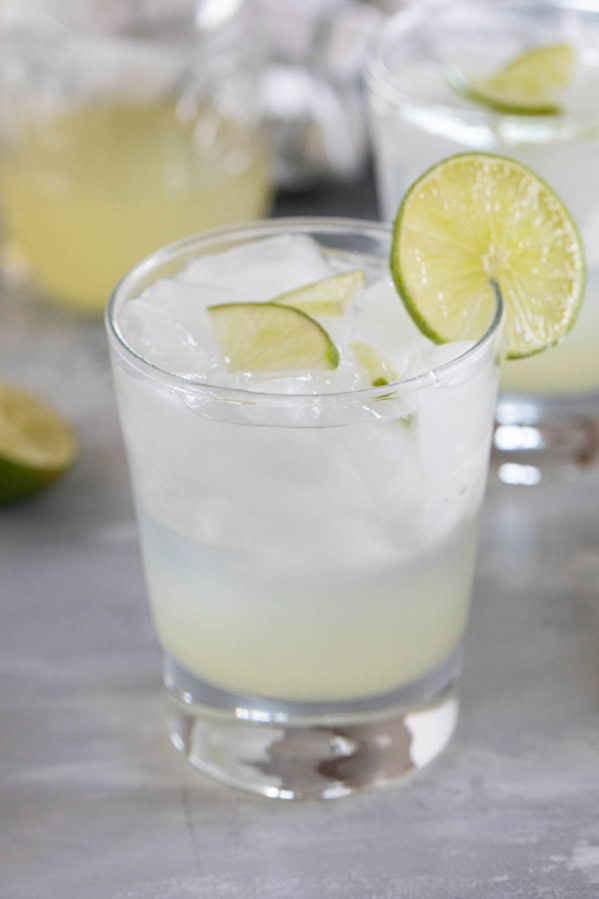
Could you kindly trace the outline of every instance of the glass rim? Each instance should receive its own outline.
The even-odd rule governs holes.
[[[441,101],[422,100],[402,89],[402,80],[395,76],[383,58],[397,42],[415,29],[430,22],[430,9],[409,6],[396,12],[385,20],[380,27],[364,65],[364,77],[370,91],[373,95],[390,97],[406,106],[440,110],[458,114],[472,121],[487,122],[489,118],[506,120],[526,118],[520,114],[481,107],[464,108]],[[581,16],[590,15],[599,11],[597,0],[512,0],[496,0],[492,3],[482,3],[477,0],[447,0],[434,10],[436,21],[449,13],[455,13],[462,9],[476,12],[497,21],[504,13],[523,14],[528,10],[541,9],[545,11],[567,12]],[[559,116],[560,120],[578,120],[582,117],[569,114],[567,110]],[[556,118],[554,114],[533,116],[536,122]]]
[[[136,295],[130,290],[162,266],[188,256],[197,248],[221,243],[228,238],[241,237],[256,238],[269,236],[281,232],[332,234],[363,235],[370,233],[378,237],[391,238],[392,226],[387,223],[344,217],[315,217],[282,217],[228,225],[199,232],[166,245],[141,260],[124,275],[113,290],[105,310],[104,319],[110,343],[130,365],[153,380],[190,392],[213,395],[218,399],[256,404],[265,401],[298,403],[319,401],[327,402],[375,400],[407,386],[413,389],[425,388],[450,376],[486,349],[500,330],[504,320],[504,303],[499,292],[495,291],[495,308],[490,322],[483,335],[465,350],[446,362],[382,386],[348,390],[289,394],[280,392],[227,386],[173,373],[148,360],[129,345],[120,331],[116,320],[121,304]]]

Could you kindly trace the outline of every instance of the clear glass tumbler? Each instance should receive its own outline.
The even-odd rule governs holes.
[[[277,393],[213,385],[166,371],[131,348],[120,326],[121,315],[141,294],[205,256],[243,245],[246,260],[263,239],[279,235],[308,235],[335,266],[362,267],[370,281],[388,283],[389,227],[354,220],[284,219],[208,232],[167,247],[134,268],[117,287],[107,311],[107,324],[119,410],[130,464],[148,592],[156,631],[164,652],[164,680],[169,697],[169,727],[173,743],[197,767],[227,783],[272,797],[335,797],[397,778],[427,764],[445,747],[456,725],[458,706],[456,690],[473,581],[479,513],[486,482],[497,384],[502,312],[498,307],[486,333],[454,360],[397,383],[345,392]]]
[[[587,252],[588,271],[586,296],[580,317],[566,341],[556,349],[525,360],[511,361],[503,367],[494,444],[499,476],[509,483],[535,484],[545,477],[578,475],[581,471],[599,470],[599,356],[595,350],[599,335],[599,180],[596,173],[599,156],[599,8],[574,1],[503,0],[496,3],[467,2],[442,4],[431,17],[430,11],[411,8],[389,19],[382,29],[367,66],[371,131],[377,166],[378,190],[384,218],[392,219],[407,187],[427,168],[453,152],[484,151],[513,157],[534,169],[561,196],[579,226]],[[455,87],[457,75],[490,73],[533,46],[557,44],[571,44],[576,57],[574,76],[564,95],[560,115],[507,114],[490,109],[465,96]]]
[[[43,294],[81,311],[102,312],[115,283],[139,259],[171,241],[206,228],[262,217],[268,210],[271,192],[270,164],[260,124],[259,89],[263,59],[246,4],[200,4],[187,0],[159,5],[151,0],[133,3],[79,4],[63,0],[38,4],[30,2],[8,4],[13,12],[0,31],[0,188],[9,258],[21,260]]]

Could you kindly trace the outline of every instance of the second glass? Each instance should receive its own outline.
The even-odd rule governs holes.
[[[433,18],[429,12],[410,9],[388,20],[368,64],[369,103],[380,199],[384,216],[391,220],[407,187],[427,168],[453,152],[484,151],[511,156],[531,167],[561,196],[579,226],[588,253],[587,295],[577,323],[565,342],[555,350],[531,358],[507,363],[501,370],[501,391],[494,442],[499,476],[509,483],[535,484],[544,477],[567,475],[599,466],[599,357],[595,349],[599,338],[599,260],[596,249],[599,223],[599,181],[596,174],[599,155],[599,118],[596,101],[599,84],[599,11],[557,1],[544,2],[449,3],[436,10]],[[454,88],[451,73],[457,66],[463,72],[488,73],[534,46],[571,44],[577,60],[572,84],[565,93],[562,114],[552,115],[506,114],[480,105]]]

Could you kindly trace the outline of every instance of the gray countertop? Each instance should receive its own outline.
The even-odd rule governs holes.
[[[462,694],[462,715],[457,735],[438,763],[405,784],[332,802],[285,803],[251,797],[211,782],[190,767],[170,746],[163,727],[159,653],[146,606],[124,455],[117,426],[102,327],[14,293],[1,297],[0,375],[47,397],[74,422],[82,443],[81,461],[62,483],[36,501],[0,512],[0,897],[8,899],[186,899],[275,897],[385,899],[597,899],[599,889],[599,479],[529,488],[510,488],[491,482],[485,507]],[[310,198],[299,200],[278,211],[309,212]]]

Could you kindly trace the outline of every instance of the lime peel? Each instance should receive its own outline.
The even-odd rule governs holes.
[[[480,338],[489,326],[496,308],[495,284],[501,293],[505,308],[506,359],[531,356],[561,341],[572,327],[581,305],[585,279],[584,253],[580,235],[570,214],[555,193],[528,168],[510,158],[483,153],[463,153],[445,159],[425,172],[405,194],[394,224],[390,266],[395,285],[409,313],[421,332],[437,343]]]

